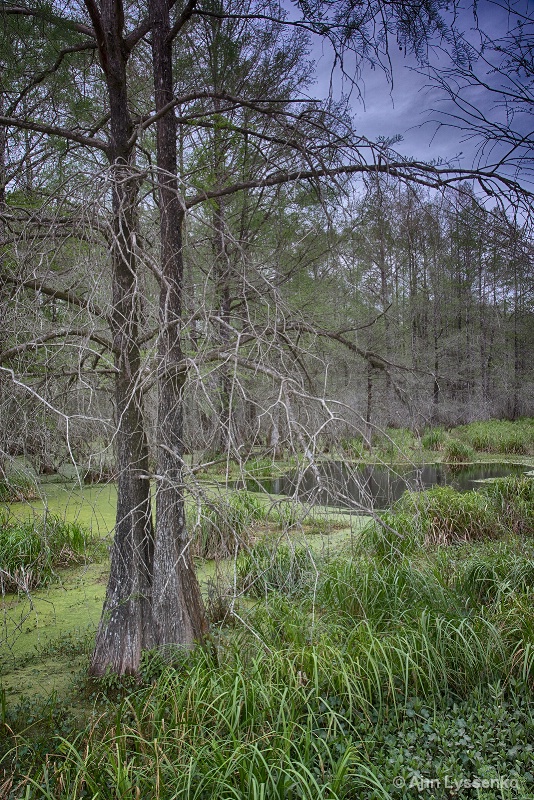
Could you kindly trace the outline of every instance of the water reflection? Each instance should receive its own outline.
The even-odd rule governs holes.
[[[430,464],[418,467],[387,467],[379,465],[370,465],[357,467],[337,462],[318,465],[314,470],[310,467],[300,473],[294,473],[278,478],[247,482],[247,488],[254,491],[262,490],[270,493],[292,496],[302,501],[316,504],[349,508],[356,510],[383,509],[390,507],[407,490],[420,490],[437,486],[449,485],[459,491],[465,491],[478,487],[476,481],[525,473],[529,467],[510,464],[477,464],[459,468],[441,464]]]

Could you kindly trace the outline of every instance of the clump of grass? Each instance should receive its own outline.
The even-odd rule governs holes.
[[[443,449],[448,439],[448,435],[444,429],[440,427],[434,427],[425,431],[422,437],[421,442],[424,449],[435,451],[439,451]]]
[[[534,428],[529,419],[513,421],[497,420],[481,421],[468,424],[457,429],[457,434],[466,442],[477,451],[482,452],[508,454],[527,454],[534,450]]]
[[[406,492],[394,506],[394,510],[412,516],[416,529],[422,533],[424,546],[431,546],[492,538],[501,534],[501,527],[493,505],[484,494],[474,490],[461,493],[449,487],[438,487],[422,492]]]
[[[37,488],[34,481],[26,474],[19,472],[14,472],[4,479],[0,480],[0,503],[10,503],[36,499],[38,496]]]
[[[404,459],[411,456],[413,452],[418,446],[418,442],[411,430],[404,428],[386,428],[385,432],[379,437],[376,443],[376,448],[379,454],[391,459]]]
[[[481,492],[491,501],[495,508],[502,525],[509,531],[514,533],[530,535],[534,534],[534,478],[527,476],[512,476],[498,479],[483,485]]]
[[[258,544],[249,551],[238,558],[236,567],[240,589],[248,594],[258,597],[265,596],[268,592],[275,591],[294,597],[301,595],[316,580],[318,573],[316,561],[307,547],[301,545],[281,544],[274,542],[264,542]]]
[[[370,523],[363,531],[363,541],[377,557],[406,556],[426,547],[492,539],[513,533],[534,534],[534,480],[526,476],[511,476],[485,484],[481,489],[460,493],[449,487],[438,487],[421,492],[406,492],[394,505],[391,511],[381,514],[379,520]]]
[[[444,457],[444,461],[451,464],[468,463],[473,461],[475,454],[472,448],[467,444],[457,439],[450,438],[443,446]]]
[[[375,557],[382,559],[395,558],[399,556],[406,556],[412,554],[424,546],[424,533],[421,526],[412,513],[405,513],[398,510],[390,512],[382,512],[377,519],[368,523],[361,531],[361,541],[364,547],[370,550]]]
[[[369,524],[364,532],[364,540],[378,557],[407,555],[425,547],[492,538],[501,534],[502,530],[498,517],[493,506],[483,494],[475,491],[460,493],[449,487],[440,487],[421,492],[405,492],[401,498],[393,507],[392,511],[380,515],[380,519]]]
[[[196,509],[188,511],[188,522],[192,535],[192,555],[207,559],[221,559],[234,557],[243,547],[249,546],[252,540],[254,524],[265,519],[266,511],[264,504],[253,493],[240,489],[225,499],[219,498],[210,499],[203,504],[197,517]]]
[[[77,523],[69,523],[54,515],[48,515],[40,522],[9,521],[5,516],[0,522],[0,581],[3,591],[29,590],[48,584],[54,578],[55,570],[84,562],[103,555],[105,551],[104,543]]]
[[[528,596],[534,588],[534,550],[531,544],[526,548],[524,543],[518,544],[514,539],[495,542],[489,542],[471,549],[458,559],[451,581],[461,596],[475,608],[479,608],[483,605],[498,607],[514,595]]]

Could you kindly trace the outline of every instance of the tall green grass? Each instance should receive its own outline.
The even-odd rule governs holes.
[[[254,493],[239,489],[225,498],[211,498],[202,503],[199,507],[189,508],[187,513],[188,525],[192,535],[192,555],[206,559],[225,559],[234,557],[253,540],[255,523],[266,519],[266,507]]]
[[[214,639],[212,648],[178,656],[173,666],[149,667],[150,686],[134,689],[116,703],[107,701],[82,733],[57,740],[31,769],[31,745],[22,731],[2,763],[17,766],[24,745],[27,749],[25,795],[20,788],[24,772],[16,776],[12,797],[43,798],[196,798],[349,798],[397,798],[414,796],[397,791],[395,780],[402,775],[408,782],[419,773],[464,776],[501,774],[505,768],[519,780],[525,797],[531,752],[524,748],[534,734],[531,704],[533,612],[524,605],[532,586],[531,551],[517,542],[468,545],[461,560],[456,549],[416,562],[381,562],[363,557],[340,557],[323,568],[318,585],[308,587],[297,602],[274,590],[248,614],[245,625]],[[487,566],[483,587],[478,577],[483,564]],[[506,753],[517,741],[510,763]],[[513,581],[506,564],[513,563]]]
[[[378,557],[410,554],[422,547],[456,544],[467,541],[485,540],[504,536],[511,533],[534,534],[534,480],[526,476],[511,476],[483,485],[480,489],[461,493],[449,487],[439,487],[421,492],[406,492],[394,505],[391,511],[381,514],[379,520],[369,524],[363,532],[364,540]]]
[[[442,450],[448,438],[447,434],[443,428],[439,427],[434,427],[426,430],[421,439],[421,443],[423,448],[434,451]]]
[[[444,442],[443,449],[444,454],[443,459],[446,463],[455,464],[470,463],[474,458],[475,454],[473,448],[468,444],[462,441],[451,438]]]
[[[395,428],[387,427],[383,434],[377,436],[374,444],[377,455],[381,458],[392,460],[403,460],[413,458],[413,451],[419,448],[419,443],[413,432],[406,428]]]
[[[0,520],[0,588],[5,592],[23,590],[25,591],[45,585],[53,579],[57,569],[81,563],[91,558],[104,555],[105,544],[76,523],[68,523],[55,515],[47,515],[41,522],[9,520],[5,514]]]
[[[260,598],[270,591],[277,591],[292,597],[301,596],[317,579],[318,572],[317,561],[307,546],[291,543],[281,543],[274,540],[262,542],[241,555],[236,562],[236,569],[240,590]]]
[[[529,796],[534,735],[533,703],[534,651],[534,542],[501,524],[497,538],[493,526],[496,518],[516,519],[531,496],[527,479],[506,479],[490,485],[477,497],[433,491],[404,497],[395,510],[398,517],[417,520],[413,547],[385,559],[373,539],[383,527],[359,542],[358,552],[341,552],[333,559],[308,561],[298,546],[258,543],[238,559],[241,588],[250,598],[250,608],[233,628],[214,626],[210,647],[176,654],[171,664],[156,653],[145,659],[140,683],[119,694],[98,697],[92,718],[79,734],[53,735],[52,722],[32,731],[4,711],[4,732],[10,736],[0,765],[13,782],[6,792],[7,799],[152,798],[159,800],[224,798],[276,800],[407,799],[419,796],[417,777],[461,779],[511,777],[518,787],[473,796],[510,799]],[[438,790],[434,797],[447,799],[448,793]],[[395,513],[388,517],[392,529]]]
[[[526,454],[534,452],[534,425],[532,419],[524,419],[516,421],[494,420],[474,422],[456,429],[456,435],[477,451],[482,452],[507,454]]]

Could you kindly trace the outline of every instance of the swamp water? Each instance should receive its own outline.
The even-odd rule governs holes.
[[[95,629],[100,616],[106,587],[108,565],[105,561],[99,564],[88,564],[58,573],[59,582],[26,595],[4,595],[0,600],[0,686],[8,697],[15,698],[21,693],[46,695],[53,691],[63,691],[71,679],[73,670],[84,665],[83,654],[67,659],[52,652],[47,658],[42,652],[42,648],[61,639],[83,642]],[[453,470],[438,464],[415,468],[373,466],[355,467],[334,463],[320,466],[319,481],[311,469],[271,480],[251,481],[247,489],[294,497],[318,505],[350,509],[354,511],[390,506],[407,489],[421,489],[439,485],[450,485],[462,491],[477,487],[477,481],[527,472],[530,467],[506,464],[480,464]],[[113,531],[116,491],[115,485],[82,487],[67,483],[42,484],[42,500],[11,505],[11,514],[24,520],[35,514],[40,518],[46,505],[49,513],[57,514],[69,521],[76,521],[103,536]],[[206,579],[214,577],[214,565],[210,562],[199,565],[198,576],[205,589]],[[332,540],[347,535],[347,531],[336,531],[326,538],[333,547],[336,543]],[[355,518],[346,527],[352,537]],[[356,530],[366,519],[359,517]],[[325,542],[316,542],[321,548]]]
[[[380,465],[353,466],[338,462],[320,464],[314,469],[310,466],[302,471],[272,479],[247,481],[247,488],[253,491],[265,491],[273,494],[294,497],[300,501],[314,505],[331,506],[350,509],[357,512],[388,509],[406,490],[418,491],[438,486],[450,486],[458,491],[466,491],[477,488],[479,482],[512,475],[520,475],[530,471],[528,466],[504,463],[483,463],[461,466],[452,466],[439,463],[420,466],[402,465],[388,466]]]

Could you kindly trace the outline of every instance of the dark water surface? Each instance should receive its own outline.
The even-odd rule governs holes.
[[[459,468],[441,464],[431,464],[418,467],[403,466],[387,467],[380,465],[352,466],[336,462],[317,465],[317,473],[310,467],[300,473],[294,473],[278,478],[247,482],[247,488],[254,491],[262,490],[275,494],[288,495],[313,504],[351,508],[355,510],[382,509],[388,508],[407,490],[421,490],[437,486],[450,486],[459,491],[465,491],[479,487],[477,481],[526,473],[531,468],[521,465],[492,463],[471,465]]]

